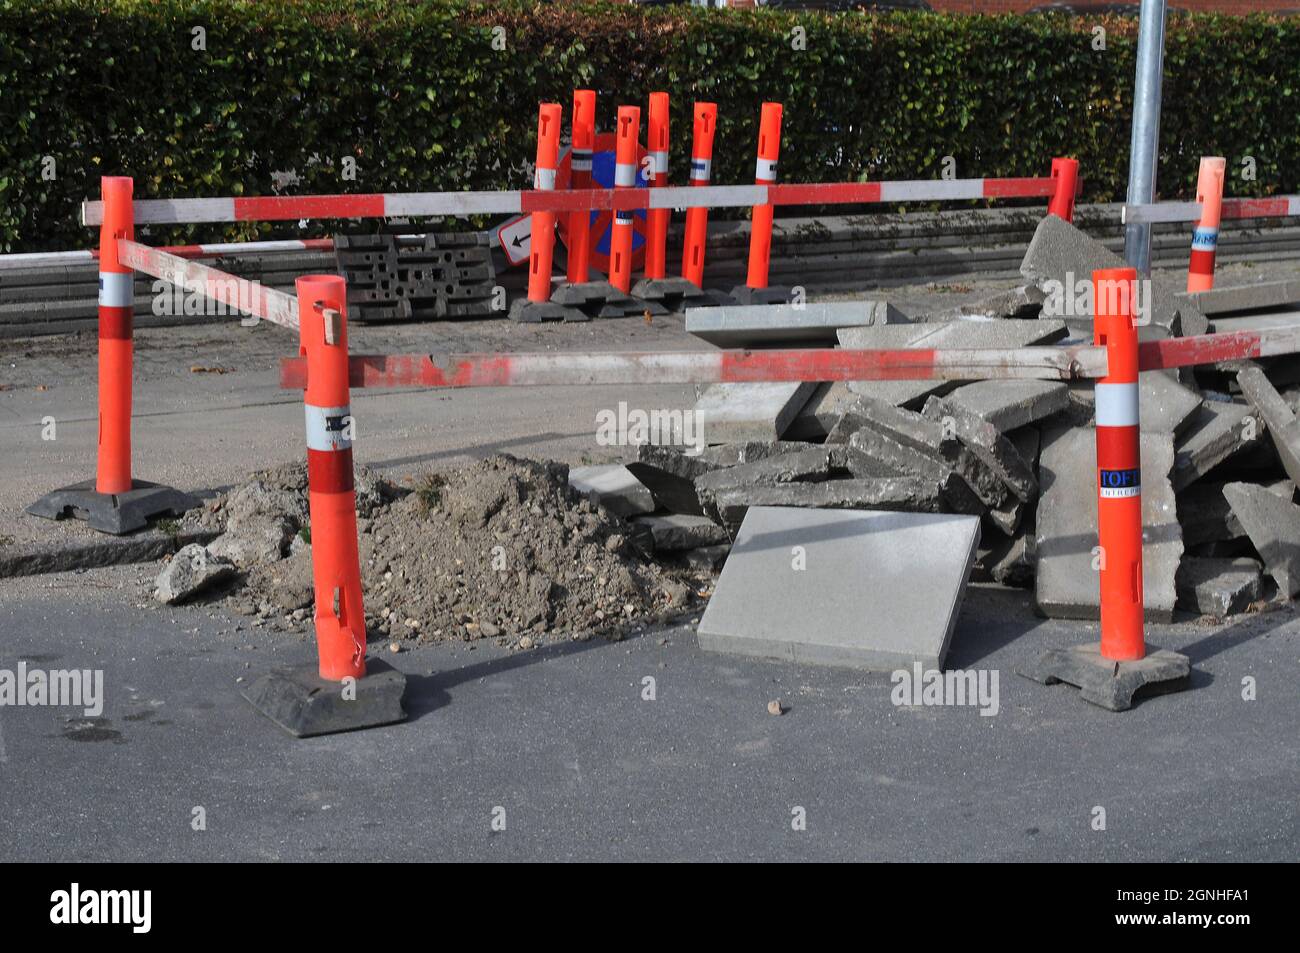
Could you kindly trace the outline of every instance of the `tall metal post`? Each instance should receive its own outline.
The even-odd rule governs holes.
[[[1129,204],[1147,204],[1154,201],[1158,149],[1166,6],[1165,0],[1142,0],[1140,18],[1130,153],[1130,163],[1127,200]],[[1143,276],[1150,273],[1150,224],[1128,224],[1125,229],[1125,260]]]

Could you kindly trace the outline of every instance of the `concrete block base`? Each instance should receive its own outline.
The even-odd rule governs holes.
[[[1158,650],[1137,661],[1119,662],[1101,657],[1099,644],[1048,650],[1031,664],[1017,668],[1017,673],[1042,684],[1050,685],[1062,682],[1078,687],[1084,700],[1111,711],[1122,711],[1130,708],[1137,691],[1151,687],[1149,694],[1186,690],[1190,681],[1190,662],[1187,656],[1167,650]]]
[[[366,662],[367,675],[355,681],[355,699],[344,698],[344,683],[325,680],[319,676],[316,666],[277,670],[260,677],[240,693],[257,710],[295,737],[308,737],[356,730],[400,722],[407,718],[402,702],[407,677],[382,660],[372,659]]]
[[[151,519],[158,516],[178,516],[199,505],[199,501],[190,495],[169,487],[144,481],[134,481],[129,492],[117,494],[104,494],[96,491],[94,479],[52,491],[27,508],[28,514],[55,520],[70,518],[83,520],[95,530],[113,535],[122,535],[145,528]]]

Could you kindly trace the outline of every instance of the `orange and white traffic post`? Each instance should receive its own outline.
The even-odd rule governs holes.
[[[1203,157],[1200,162],[1196,200],[1202,207],[1200,219],[1195,228],[1192,242],[1187,285],[1188,293],[1213,289],[1218,237],[1222,211],[1222,201],[1226,168],[1226,159],[1222,157]]]
[[[695,103],[690,175],[689,180],[692,187],[704,187],[710,185],[712,156],[716,129],[717,107],[715,103]],[[697,287],[702,287],[707,237],[708,209],[704,206],[687,208],[681,275]]]
[[[1056,190],[1049,201],[1048,214],[1057,216],[1068,222],[1072,222],[1078,183],[1078,159],[1059,157],[1052,160],[1051,177],[1055,180]]]
[[[622,106],[618,109],[616,141],[615,189],[630,188],[636,186],[640,112],[639,106]],[[633,238],[633,212],[628,209],[615,210],[611,232],[609,281],[614,287],[625,294],[631,290]]]
[[[1118,268],[1094,271],[1094,345],[1106,348],[1108,373],[1095,386],[1101,640],[1101,657],[1115,661],[1133,661],[1145,657],[1143,623],[1142,520],[1137,327],[1133,318],[1137,274],[1134,268]]]
[[[774,216],[774,206],[770,203],[753,206],[748,266],[747,287],[753,290],[765,289],[768,285],[772,231]],[[765,102],[762,106],[757,154],[755,185],[770,185],[775,183],[780,149],[782,107],[779,103]]]
[[[590,189],[592,181],[592,167],[595,137],[596,109],[596,93],[592,90],[574,90],[571,122],[571,152],[570,163],[571,189]],[[586,283],[589,276],[591,211],[583,209],[570,213],[568,224],[568,256],[566,278],[569,283]]]
[[[556,212],[551,211],[536,211],[532,213],[529,268],[528,301],[545,302],[551,298],[551,275],[555,235]],[[559,142],[562,110],[560,104],[544,103],[539,107],[538,134],[535,168],[534,189],[541,191],[554,191],[558,164]]]
[[[306,428],[313,581],[320,678],[335,682],[347,677],[360,678],[365,675],[366,634],[358,548],[352,442],[354,427],[350,404],[345,281],[341,276],[319,275],[297,278],[301,354],[307,361],[307,384],[304,397]]]
[[[650,94],[647,125],[647,139],[649,166],[649,188],[665,187],[668,183],[668,171],[670,128],[670,102],[668,92],[654,92]],[[645,270],[645,277],[651,279],[662,279],[666,277],[666,246],[671,210],[664,208],[648,210],[647,215]]]

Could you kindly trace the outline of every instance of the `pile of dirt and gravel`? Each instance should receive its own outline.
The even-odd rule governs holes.
[[[577,637],[621,629],[685,611],[695,597],[696,583],[686,572],[654,563],[633,526],[569,488],[567,466],[498,455],[467,466],[418,474],[399,486],[360,466],[355,474],[362,577],[369,633],[391,638],[450,639],[504,638],[519,641],[558,631]],[[172,603],[198,597],[207,576],[228,588],[217,591],[235,610],[279,623],[310,624],[313,599],[306,469],[301,464],[263,471],[187,516],[182,526],[220,533],[207,547],[191,546],[177,554],[159,577],[158,597]]]

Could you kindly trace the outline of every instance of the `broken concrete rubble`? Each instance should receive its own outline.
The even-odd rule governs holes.
[[[762,382],[758,383],[720,383],[709,386],[694,406],[700,432],[707,443],[716,444],[749,441],[773,441],[782,437],[817,387],[817,382]]]
[[[234,564],[222,558],[211,555],[206,547],[199,544],[189,544],[173,555],[158,575],[155,582],[155,598],[165,604],[172,605],[184,602],[235,578],[238,571]]]
[[[795,344],[835,344],[837,329],[849,327],[907,323],[911,320],[888,302],[867,300],[832,302],[691,308],[686,313],[686,332],[721,347],[741,348],[759,345]]]
[[[1069,401],[1069,388],[1065,382],[1040,380],[989,380],[968,384],[956,389],[942,398],[943,405],[959,408],[982,418],[1000,431],[1006,432],[1051,416],[1065,409]]]
[[[1191,416],[1183,433],[1179,436],[1173,478],[1174,490],[1181,491],[1226,460],[1256,443],[1263,431],[1262,419],[1248,404],[1205,399]]]
[[[653,515],[636,516],[632,523],[649,529],[655,551],[665,552],[687,550],[727,543],[729,538],[726,532],[713,521],[705,517],[679,514]]]
[[[652,512],[656,508],[654,499],[649,489],[634,476],[626,466],[614,464],[571,468],[568,475],[569,485],[575,490],[603,506],[615,515],[624,516]]]
[[[1236,378],[1242,392],[1266,426],[1271,441],[1283,466],[1293,482],[1300,484],[1300,423],[1292,409],[1272,385],[1262,369],[1251,363],[1240,370]]]
[[[1286,598],[1293,598],[1300,590],[1300,507],[1262,486],[1238,482],[1226,485],[1223,490],[1226,499],[1263,561],[1266,572],[1272,577]]]
[[[1244,611],[1260,597],[1260,564],[1252,559],[1224,559],[1187,557],[1180,564],[1177,579],[1178,604],[1180,608],[1220,620]]]

